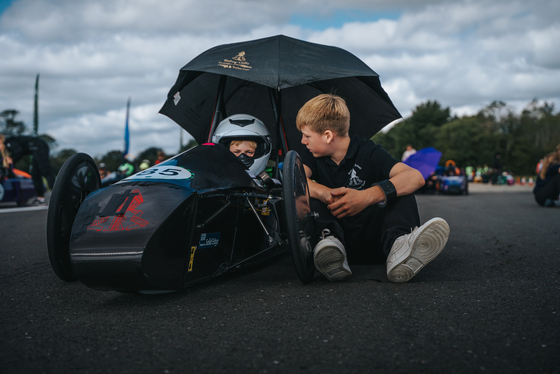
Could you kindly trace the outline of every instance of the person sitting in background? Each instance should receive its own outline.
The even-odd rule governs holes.
[[[560,143],[556,148],[554,152],[550,153],[543,158],[543,165],[541,171],[537,176],[537,180],[533,192],[536,202],[541,206],[549,207],[560,206],[559,196],[560,194]]]
[[[51,169],[49,157],[49,146],[43,139],[31,136],[16,136],[6,137],[0,134],[0,152],[4,155],[11,155],[11,157],[7,157],[11,163],[12,167],[22,158],[27,155],[32,155],[32,160],[31,175],[37,198],[30,204],[35,205],[47,205],[44,195],[44,186],[43,177],[47,180],[48,187],[52,188],[55,181],[55,176]]]

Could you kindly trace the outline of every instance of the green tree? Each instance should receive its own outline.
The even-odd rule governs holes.
[[[52,168],[55,175],[59,172],[61,168],[68,158],[77,153],[77,151],[73,149],[62,149],[62,150],[53,155],[52,153],[50,157],[51,168]]]
[[[442,126],[436,137],[437,149],[442,152],[442,157],[440,163],[443,164],[448,160],[453,160],[458,167],[462,167],[471,166],[475,167],[487,164],[491,165],[494,155],[493,146],[494,138],[491,132],[475,115],[471,117],[462,117]]]
[[[17,121],[16,117],[19,113],[19,111],[12,109],[8,109],[0,112],[0,134],[4,134],[6,136],[15,136],[24,134],[27,130],[26,125],[21,121]]]
[[[191,139],[187,144],[182,146],[179,153],[183,152],[192,148],[198,145],[198,143],[193,139]]]
[[[398,141],[395,135],[395,133],[390,130],[387,133],[379,132],[371,138],[373,142],[382,146],[386,150],[394,157],[400,160],[400,155],[395,154],[398,151],[397,142]]]
[[[96,158],[96,161],[98,165],[102,162],[106,164],[107,170],[111,172],[117,170],[119,166],[123,163],[123,158],[122,151],[120,150],[112,150],[100,158]]]
[[[494,136],[494,149],[495,153],[500,153],[503,163],[509,164],[511,160],[511,152],[516,143],[516,135],[520,125],[519,116],[515,114],[514,108],[501,101],[494,101],[479,112],[478,116],[480,121],[484,122],[488,130],[492,132]]]
[[[546,102],[539,106],[537,101],[533,100],[522,112],[520,120],[519,136],[526,138],[539,152],[545,152],[554,148],[560,141],[560,114],[554,114],[554,105]]]
[[[56,141],[53,137],[48,134],[42,134],[37,137],[45,141],[49,146],[49,148],[51,151],[58,147],[58,145]]]
[[[432,146],[437,148],[436,138],[440,128],[451,120],[450,107],[443,108],[439,102],[435,101],[428,101],[417,106],[410,117],[397,124],[385,134],[381,133],[376,134],[372,139],[375,143],[380,144],[394,157],[400,160],[401,156],[407,145],[411,145],[416,149],[420,149]]]
[[[395,158],[399,159],[407,144],[411,144],[417,149],[433,146],[442,152],[442,164],[449,159],[454,160],[459,167],[492,165],[495,153],[500,153],[505,170],[511,171],[517,175],[533,175],[538,160],[551,151],[560,143],[560,114],[554,112],[554,105],[547,103],[539,104],[537,100],[533,100],[520,115],[515,112],[514,108],[501,101],[494,101],[480,110],[475,116],[451,117],[449,108],[444,108],[436,101],[429,101],[416,107],[412,115],[385,134],[380,133],[371,138],[390,152]]]
[[[143,151],[138,154],[137,161],[139,165],[143,161],[141,160],[147,159],[150,163],[150,165],[154,165],[157,158],[157,153],[163,149],[156,147],[150,147]]]

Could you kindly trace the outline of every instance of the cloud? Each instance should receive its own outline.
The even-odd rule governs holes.
[[[286,23],[290,14],[287,6],[276,6],[273,10],[267,2],[244,0],[226,3],[220,0],[208,0],[204,1],[188,0],[177,1],[137,0],[89,1],[85,2],[68,0],[18,0],[5,13],[2,20],[3,29],[15,30],[24,38],[35,41],[46,42],[69,42],[85,40],[97,40],[121,33],[134,33],[148,38],[154,33],[169,35],[190,33],[200,35],[222,33],[228,35],[245,32],[265,25]]]
[[[475,112],[494,100],[501,100],[520,109],[536,97],[560,105],[560,22],[555,15],[560,14],[560,3],[556,1],[481,0],[412,2],[403,0],[389,1],[349,0],[342,3],[332,0],[287,0],[280,2],[249,0],[226,2],[214,0],[198,1],[169,0],[165,2],[149,0],[78,1],[69,0],[17,0],[0,15],[0,98],[1,110],[14,108],[21,112],[20,119],[31,126],[33,110],[33,91],[36,73],[40,73],[40,132],[48,133],[56,139],[61,149],[72,148],[97,156],[122,147],[126,100],[131,96],[131,152],[137,153],[151,146],[162,147],[170,155],[178,150],[179,127],[165,116],[157,114],[181,67],[202,52],[216,45],[260,38],[280,34],[319,43],[339,46],[355,54],[380,74],[382,84],[401,113],[406,116],[419,104],[428,100],[436,100],[461,115]],[[352,17],[356,9],[369,17],[350,18],[336,27],[313,28],[304,21],[311,17],[326,20],[342,15]]]

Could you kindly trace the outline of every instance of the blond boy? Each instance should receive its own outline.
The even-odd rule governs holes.
[[[350,113],[343,98],[330,94],[322,94],[308,101],[299,112],[295,123],[302,134],[302,142],[309,152],[303,152],[302,157],[309,185],[312,209],[320,214],[315,223],[315,235],[321,238],[314,250],[315,267],[331,281],[343,279],[352,274],[348,262],[365,263],[386,261],[388,279],[394,282],[407,282],[443,250],[448,238],[450,228],[442,218],[434,218],[421,226],[417,206],[413,193],[425,183],[420,172],[394,159],[382,147],[356,135],[349,137]]]

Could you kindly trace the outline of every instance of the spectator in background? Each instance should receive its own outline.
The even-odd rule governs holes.
[[[475,171],[474,167],[470,166],[466,166],[468,167],[465,167],[465,175],[466,175],[468,180],[470,181],[474,181]]]
[[[98,168],[100,175],[100,179],[103,180],[109,173],[108,171],[105,163],[100,163],[98,167]]]
[[[541,170],[537,177],[537,181],[533,190],[534,196],[537,203],[542,206],[549,207],[560,206],[559,196],[560,194],[560,143],[556,148],[554,152],[550,153],[543,158],[543,165]]]
[[[499,178],[502,174],[502,170],[501,157],[499,153],[496,153],[495,156],[494,160],[494,164],[492,176],[492,184],[498,184]]]
[[[146,159],[145,159],[140,163],[139,167],[140,171],[142,171],[150,167],[150,161]]]
[[[544,160],[542,159],[540,159],[536,167],[536,171],[535,169],[536,174],[539,174],[541,172],[543,165]]]
[[[49,188],[53,187],[55,181],[55,177],[51,169],[49,157],[49,146],[45,141],[39,138],[31,136],[16,136],[6,137],[0,134],[0,150],[3,155],[5,154],[12,167],[22,158],[27,155],[32,155],[31,171],[30,172],[37,197],[31,204],[34,205],[47,205],[44,195],[44,189],[43,176],[46,180]]]
[[[157,158],[155,162],[156,165],[162,162],[167,158],[166,154],[162,151],[161,150],[157,152]]]
[[[403,152],[401,160],[402,161],[404,162],[406,159],[417,152],[412,146],[413,145],[409,145],[411,144],[407,145],[406,150]]]
[[[124,158],[124,163],[122,164],[118,167],[118,171],[122,174],[123,177],[127,177],[137,172],[138,172],[138,168],[136,165],[135,160],[135,156],[129,153],[130,154],[125,155]]]

